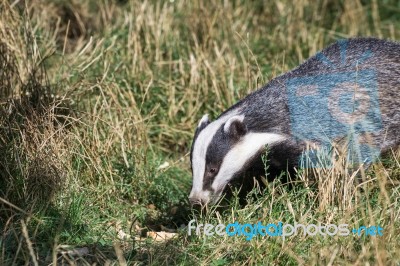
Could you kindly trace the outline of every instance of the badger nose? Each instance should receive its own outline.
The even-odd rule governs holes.
[[[190,197],[189,200],[191,207],[203,207],[205,205],[205,201],[202,199],[194,197]]]
[[[204,207],[208,204],[210,196],[210,192],[208,191],[191,191],[191,192],[189,195],[189,201],[192,207]]]

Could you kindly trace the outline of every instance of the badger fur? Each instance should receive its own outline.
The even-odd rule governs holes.
[[[190,155],[193,179],[193,184],[189,199],[192,204],[214,204],[220,199],[227,184],[247,171],[254,169],[263,169],[260,158],[267,145],[270,149],[269,156],[270,167],[281,170],[292,169],[298,166],[309,142],[325,146],[334,140],[348,135],[350,130],[358,141],[362,142],[368,139],[368,145],[376,152],[368,153],[361,159],[371,161],[374,154],[379,154],[392,148],[398,147],[400,143],[400,66],[400,43],[372,38],[355,38],[338,41],[315,55],[293,70],[272,80],[266,85],[241,100],[224,112],[215,120],[211,122],[206,114],[202,117],[195,132]]]

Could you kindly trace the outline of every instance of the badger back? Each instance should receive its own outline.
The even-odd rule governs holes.
[[[316,139],[321,143],[323,134],[327,136],[326,141],[331,141],[336,138],[346,136],[351,130],[358,135],[360,142],[368,142],[380,152],[400,145],[400,134],[397,133],[400,128],[400,43],[372,38],[357,38],[339,41],[314,56],[296,69],[284,76],[284,83],[288,98],[289,115],[291,119],[291,134],[302,140]]]

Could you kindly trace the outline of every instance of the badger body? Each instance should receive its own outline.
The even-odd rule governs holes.
[[[270,167],[276,170],[286,170],[298,167],[309,143],[325,146],[338,139],[351,136],[354,146],[358,148],[360,162],[373,161],[373,157],[392,148],[398,147],[400,143],[400,105],[400,43],[372,38],[355,38],[336,42],[315,55],[293,70],[272,80],[268,84],[247,96],[225,111],[215,120],[211,122],[205,114],[199,123],[195,132],[190,155],[193,178],[193,184],[189,199],[192,204],[213,204],[219,200],[228,184],[247,171],[263,168],[260,158],[268,146],[270,150],[268,154]]]

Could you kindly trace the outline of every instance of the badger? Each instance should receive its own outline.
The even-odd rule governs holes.
[[[384,152],[399,147],[400,139],[398,131],[400,127],[400,43],[376,38],[351,38],[337,41],[308,59],[296,68],[273,79],[263,87],[248,95],[225,111],[213,121],[205,114],[198,123],[191,146],[190,158],[193,180],[189,200],[192,205],[210,205],[218,202],[229,184],[248,171],[264,169],[261,157],[268,148],[268,158],[271,169],[283,171],[303,166],[304,158],[310,156],[309,142],[328,149],[333,141],[343,138],[348,140],[348,146],[354,148],[351,157],[357,159],[359,163],[371,162]],[[316,148],[313,152],[324,150]]]

